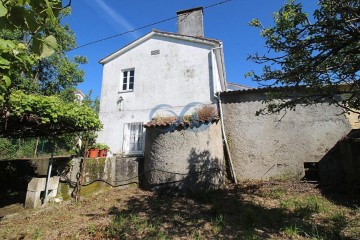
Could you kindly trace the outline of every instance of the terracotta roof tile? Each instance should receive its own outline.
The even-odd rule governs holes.
[[[145,124],[144,125],[145,128],[158,127],[180,126],[189,126],[193,124],[201,123],[216,122],[221,119],[220,118],[217,114],[213,116],[202,117],[198,119],[198,118],[191,115],[187,115],[179,118],[177,117],[168,117],[154,118],[149,122]]]

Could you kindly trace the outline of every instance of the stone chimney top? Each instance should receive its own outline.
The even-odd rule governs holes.
[[[186,10],[179,11],[177,12],[178,20],[178,33],[184,35],[200,37],[204,37],[203,16],[203,8],[201,7],[197,7],[199,8],[194,8]]]

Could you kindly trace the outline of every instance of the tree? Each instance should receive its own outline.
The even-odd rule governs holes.
[[[21,90],[28,93],[38,93],[46,95],[61,94],[66,96],[64,99],[68,100],[74,91],[77,84],[83,82],[84,72],[79,69],[79,65],[87,62],[86,58],[82,56],[75,56],[74,59],[69,59],[65,53],[76,46],[75,37],[69,26],[60,24],[60,21],[71,12],[70,8],[62,8],[58,11],[57,20],[52,24],[46,24],[38,35],[43,36],[48,35],[56,39],[56,47],[51,51],[51,55],[48,56],[44,55],[31,63],[31,70],[26,72],[22,71],[18,71],[12,74],[12,85],[10,86],[12,89]],[[0,37],[5,39],[22,43],[26,42],[29,52],[33,52],[34,46],[33,48],[34,41],[28,40],[32,38],[34,34],[24,29],[15,28],[15,30],[5,29],[0,30]]]
[[[324,102],[337,105],[343,108],[345,112],[351,112],[360,113],[360,84],[359,80],[360,60],[360,2],[356,0],[319,0],[319,8],[314,11],[312,20],[302,9],[302,5],[293,0],[289,0],[274,16],[274,26],[266,28],[258,19],[251,20],[250,25],[261,29],[261,35],[265,40],[266,46],[269,50],[267,55],[252,54],[248,57],[256,63],[264,65],[262,73],[257,75],[253,70],[246,75],[264,86],[270,87],[287,86],[286,91],[272,91],[268,94],[269,98],[266,101],[268,107],[257,113],[277,112],[287,108],[294,110],[297,105],[309,105]]]
[[[66,54],[66,52],[76,47],[75,37],[73,32],[68,25],[62,25],[58,24],[56,25],[51,25],[46,28],[46,31],[52,35],[57,39],[57,47],[52,55],[46,58],[41,59],[33,71],[33,76],[40,92],[46,95],[60,94],[64,94],[64,92],[73,93],[76,86],[84,80],[84,72],[78,68],[80,64],[88,63],[86,57],[82,56],[75,56],[74,59],[70,59]],[[59,12],[59,21],[71,13],[69,8],[64,9]],[[67,97],[64,99],[68,99],[68,95]]]
[[[60,95],[69,95],[78,82],[82,82],[83,72],[78,69],[78,64],[86,61],[81,56],[73,62],[66,57],[65,52],[75,46],[74,36],[68,26],[61,26],[60,21],[61,17],[67,14],[67,10],[62,7],[61,0],[0,0],[0,23],[2,27],[0,37],[0,102],[1,108],[0,117],[0,136],[9,137],[20,137],[53,136],[68,133],[101,129],[101,124],[97,114],[88,106],[68,100]]]
[[[51,55],[57,46],[56,38],[52,35],[44,31],[47,25],[58,25],[57,17],[58,13],[61,9],[61,1],[40,0],[38,1],[25,0],[21,1],[13,0],[0,0],[0,24],[4,33],[0,39],[0,93],[5,93],[9,94],[9,88],[15,85],[14,81],[20,78],[24,75],[31,73],[33,67],[37,60]],[[13,37],[9,34],[14,31]]]

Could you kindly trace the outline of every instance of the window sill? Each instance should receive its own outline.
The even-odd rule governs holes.
[[[135,91],[133,90],[121,90],[123,91],[118,91],[118,94],[122,93],[133,92]]]
[[[123,154],[123,157],[144,157],[144,154],[142,153],[126,153],[128,154]]]

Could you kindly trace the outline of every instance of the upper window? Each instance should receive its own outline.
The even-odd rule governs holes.
[[[122,87],[121,90],[124,91],[132,91],[134,88],[134,74],[135,70],[133,69],[131,70],[127,70],[123,71]]]

